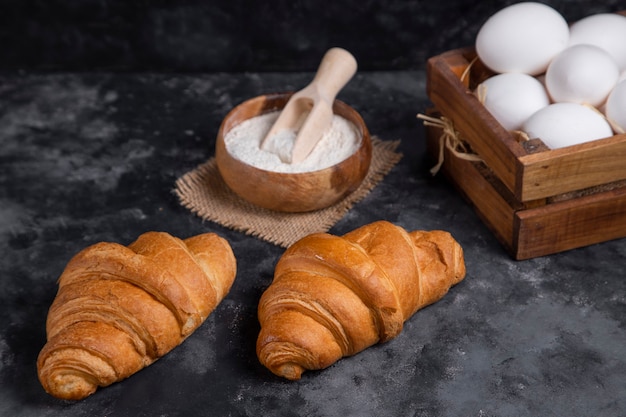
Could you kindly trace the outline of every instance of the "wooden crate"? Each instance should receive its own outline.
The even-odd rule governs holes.
[[[466,147],[479,156],[482,162],[469,161],[457,157],[446,147],[442,170],[472,204],[482,219],[514,258],[519,260],[542,256],[609,240],[626,237],[626,133],[560,149],[550,150],[538,139],[526,141],[503,128],[472,93],[477,85],[493,74],[477,59],[474,48],[469,47],[447,52],[429,59],[427,67],[427,93],[435,107],[433,115],[439,117],[444,116]],[[436,127],[427,127],[428,150],[435,159],[439,156],[442,130]]]

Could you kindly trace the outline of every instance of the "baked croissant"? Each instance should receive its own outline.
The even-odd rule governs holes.
[[[39,354],[37,365],[40,382],[48,393],[60,399],[79,400],[95,392],[98,387],[103,387],[126,378],[157,360],[178,345],[202,323],[229,291],[236,274],[236,260],[228,242],[215,234],[208,233],[182,240],[162,232],[147,232],[127,247],[116,243],[101,242],[84,249],[70,260],[59,279],[58,292],[49,310],[46,324],[47,342]]]
[[[462,248],[449,233],[442,231],[407,231],[386,221],[378,221],[359,228],[341,237],[323,233],[313,234],[301,239],[287,249],[276,265],[273,281],[260,298],[257,315],[261,325],[256,348],[257,355],[261,363],[276,375],[297,381],[305,370],[316,370],[326,368],[343,357],[355,354],[377,343],[387,341],[400,334],[404,322],[418,310],[441,299],[451,287],[462,280],[466,274]]]

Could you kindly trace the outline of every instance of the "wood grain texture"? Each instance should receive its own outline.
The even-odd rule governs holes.
[[[611,137],[564,148],[547,151],[521,157],[520,160],[523,166],[523,171],[519,187],[520,200],[525,201],[583,189],[620,180],[626,178],[626,134],[619,134]]]
[[[427,71],[427,89],[428,95],[435,106],[442,114],[451,119],[462,140],[466,141],[472,148],[498,176],[511,191],[515,192],[521,171],[521,166],[518,157],[525,155],[524,149],[509,132],[504,129],[478,100],[471,90],[463,84],[457,74],[463,73],[471,61],[473,52],[471,48],[467,48],[444,53],[428,60]]]
[[[623,182],[614,183],[611,188],[604,191],[601,186],[583,193],[573,193],[550,199],[539,199],[521,203],[488,168],[481,168],[481,163],[461,159],[446,149],[442,171],[472,206],[480,218],[514,259],[521,260],[544,256],[619,238],[626,237],[626,187]],[[427,147],[432,158],[437,159],[441,129],[429,126],[426,130],[427,134]],[[438,114],[433,109],[430,113],[434,116]]]
[[[234,108],[225,118],[218,132],[215,157],[219,171],[227,185],[237,194],[248,201],[261,207],[282,212],[305,212],[324,208],[336,203],[356,189],[366,176],[370,165],[372,154],[372,147],[370,134],[363,120],[357,112],[345,103],[335,100],[333,107],[334,113],[345,118],[354,124],[362,138],[360,148],[351,156],[338,164],[321,170],[297,173],[284,173],[264,170],[242,162],[228,153],[223,139],[231,128],[247,119],[282,108],[290,97],[289,93],[260,96],[249,100]]]
[[[548,149],[530,154],[512,133],[505,130],[480,102],[473,92],[476,85],[492,75],[477,58],[473,46],[446,52],[429,59],[427,69],[427,93],[438,110],[452,121],[461,139],[468,143],[520,202],[529,202],[612,182],[626,179],[626,135],[622,134],[560,149]]]
[[[479,217],[494,234],[500,243],[511,253],[514,249],[514,232],[513,227],[515,212],[511,205],[481,173],[477,167],[478,163],[465,160],[456,157],[446,148],[442,168],[442,172],[454,185],[462,195],[474,208]],[[428,149],[432,158],[436,159],[438,155],[441,130],[435,127],[427,127]]]
[[[516,212],[515,226],[516,232],[515,258],[520,259],[527,259],[590,245],[626,236],[626,187],[611,190],[548,205],[544,207]]]

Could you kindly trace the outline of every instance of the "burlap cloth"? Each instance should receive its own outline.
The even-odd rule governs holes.
[[[181,204],[195,214],[205,220],[210,220],[232,229],[286,248],[308,234],[327,231],[351,209],[353,205],[365,197],[384,177],[403,156],[395,151],[401,141],[383,141],[373,136],[372,141],[372,161],[368,173],[358,189],[331,207],[307,213],[284,213],[262,208],[248,202],[232,192],[223,180],[218,170],[214,156],[177,180],[174,192],[179,198]]]

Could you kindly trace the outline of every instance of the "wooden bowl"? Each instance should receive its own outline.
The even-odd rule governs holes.
[[[307,172],[291,173],[278,172],[261,169],[241,161],[230,155],[225,146],[224,138],[231,129],[240,123],[255,116],[282,109],[287,102],[292,93],[278,93],[260,96],[247,100],[231,110],[224,119],[218,131],[216,146],[216,161],[218,169],[225,182],[237,195],[254,204],[268,209],[284,212],[306,212],[328,207],[338,202],[356,189],[366,176],[371,162],[372,150],[370,134],[363,120],[356,110],[336,99],[333,106],[334,113],[352,122],[361,138],[361,145],[357,151],[345,160],[325,169]]]

